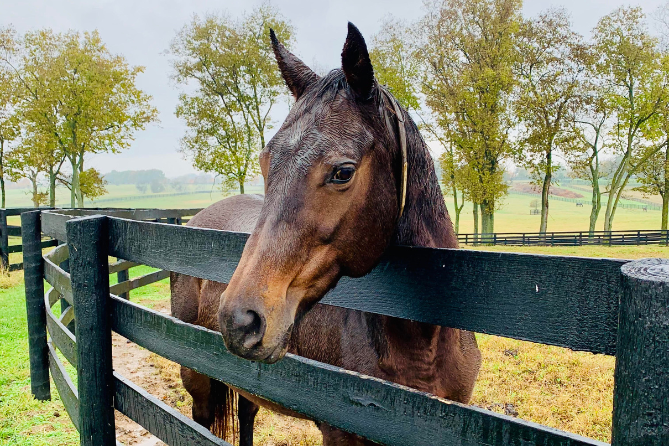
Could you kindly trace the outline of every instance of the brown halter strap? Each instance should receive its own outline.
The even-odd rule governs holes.
[[[398,219],[402,216],[406,200],[407,184],[408,162],[406,135],[405,123],[401,109],[398,103],[387,90],[385,87],[379,86],[379,87],[388,100],[393,104],[393,112],[397,118],[399,131],[399,140],[402,157],[400,189],[400,207]]]

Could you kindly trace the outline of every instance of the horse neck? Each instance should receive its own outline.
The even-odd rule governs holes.
[[[406,202],[403,214],[398,224],[394,244],[412,246],[454,248],[458,246],[457,241],[451,221],[446,208],[443,195],[439,185],[432,158],[426,145],[412,120],[407,119],[407,142],[408,162],[407,193]]]

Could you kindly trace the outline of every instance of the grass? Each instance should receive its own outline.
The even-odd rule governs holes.
[[[66,414],[57,393],[52,390],[52,401],[42,402],[33,399],[30,392],[28,349],[25,303],[23,284],[23,276],[20,271],[10,274],[0,273],[0,308],[2,308],[2,318],[0,322],[0,446],[67,446],[78,443],[78,435]]]
[[[472,403],[485,408],[604,441],[610,441],[614,358],[504,338],[478,334],[477,338],[483,357],[483,364],[476,385]],[[0,307],[2,311],[0,322],[0,445],[53,446],[78,444],[77,434],[67,416],[55,390],[51,402],[36,402],[30,395],[24,295],[22,272],[0,274]],[[320,435],[313,423],[290,419],[261,409],[256,424],[255,436],[257,446],[292,445],[321,445]],[[668,257],[669,249],[660,247],[616,247],[588,246],[584,247],[482,247],[475,248],[496,251],[527,252],[539,254],[621,258]],[[191,398],[180,384],[179,366],[156,355],[151,355],[150,359],[168,390],[164,401],[190,416]],[[169,279],[130,292],[132,300],[150,308],[165,309],[169,298]],[[131,277],[149,273],[155,269],[143,266],[131,269]],[[115,284],[115,276],[110,276],[111,282]]]

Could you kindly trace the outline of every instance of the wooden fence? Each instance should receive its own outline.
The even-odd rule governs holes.
[[[10,264],[9,254],[23,252],[23,247],[19,244],[14,244],[10,245],[10,237],[21,237],[21,226],[12,225],[8,225],[7,218],[13,216],[20,216],[22,213],[34,210],[34,208],[0,208],[0,266],[11,271],[23,269],[23,262]],[[128,218],[181,224],[187,222],[183,217],[196,214],[200,209],[127,209],[105,208],[85,208],[80,210],[87,213],[93,212],[99,214],[111,213]],[[42,241],[42,248],[57,246],[58,242],[52,239]],[[65,213],[71,211],[70,209],[61,209],[60,211]],[[51,208],[43,208],[44,211]]]
[[[593,231],[592,235],[589,231],[569,232],[549,232],[545,234],[537,233],[512,233],[474,234],[458,234],[459,244],[478,244],[519,246],[524,245],[559,246],[606,245],[610,246],[631,245],[662,245],[669,246],[669,230],[627,230],[625,231]]]
[[[244,360],[227,352],[218,333],[174,319],[115,296],[115,292],[127,289],[110,287],[108,256],[220,282],[228,282],[237,265],[248,234],[143,222],[108,216],[83,217],[38,211],[22,214],[31,365],[32,392],[40,399],[50,398],[49,369],[70,417],[80,433],[81,446],[115,445],[114,407],[169,445],[229,445],[112,370],[111,339],[112,330],[145,348],[199,372],[265,398],[307,416],[386,445],[601,445],[605,443],[489,411],[445,400],[395,384],[289,354],[273,366]],[[371,273],[360,279],[345,278],[322,300],[327,304],[590,352],[616,356],[613,422],[613,445],[669,445],[669,259],[628,261],[392,246]],[[75,334],[64,327],[70,316],[55,317],[49,309],[61,298],[75,305]],[[66,243],[43,258],[39,244],[42,232]],[[55,353],[55,347],[77,368],[78,384],[75,388]],[[70,274],[59,267],[69,253]],[[42,279],[54,286],[45,297]]]

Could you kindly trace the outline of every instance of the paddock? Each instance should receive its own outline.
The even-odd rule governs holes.
[[[228,445],[111,369],[111,331],[116,332],[139,345],[180,364],[283,405],[302,414],[386,445],[436,444],[498,445],[600,445],[604,443],[477,408],[446,401],[397,385],[291,355],[273,366],[242,360],[226,352],[220,334],[173,319],[123,299],[117,295],[166,276],[164,272],[109,286],[109,275],[140,264],[226,283],[235,269],[248,235],[134,220],[140,216],[129,211],[82,211],[46,210],[21,214],[30,340],[32,393],[41,400],[50,398],[49,370],[68,412],[79,432],[82,445],[114,445],[114,407],[169,445]],[[614,260],[403,247],[391,248],[373,271],[362,279],[343,279],[324,299],[325,303],[435,324],[596,353],[616,356],[613,425],[613,445],[669,443],[669,390],[666,382],[669,370],[669,260],[649,259],[631,262]],[[56,347],[77,369],[78,387],[74,387],[55,352]],[[42,256],[42,234],[67,243]],[[62,299],[75,307],[58,318],[49,309]],[[54,287],[45,296],[43,279]],[[69,260],[70,274],[58,266]],[[124,260],[109,265],[108,255]],[[66,328],[74,318],[75,334]]]

